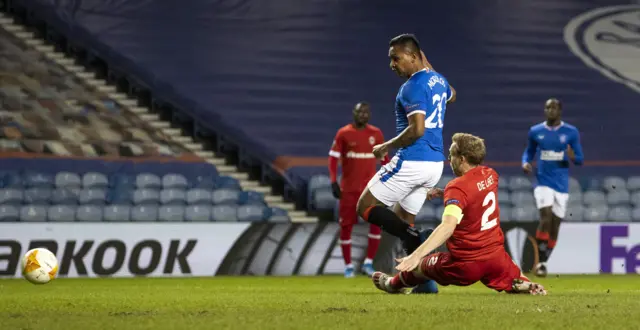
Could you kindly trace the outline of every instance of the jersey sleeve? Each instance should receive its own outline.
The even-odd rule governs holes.
[[[573,133],[569,141],[568,140],[569,144],[573,150],[575,155],[574,164],[577,165],[582,165],[584,161],[584,156],[582,148],[580,141],[580,134],[577,128],[575,128]]]
[[[334,138],[331,148],[329,152],[329,156],[337,158],[341,158],[342,153],[344,145],[344,139],[342,135],[342,131],[340,130],[339,130]]]
[[[527,146],[522,156],[522,164],[531,163],[533,160],[537,151],[537,142],[534,137],[535,133],[534,135],[533,129],[530,129],[528,133],[527,144]]]
[[[447,102],[451,100],[453,96],[453,93],[449,84],[447,80],[446,90],[447,96],[447,100],[446,100]]]
[[[466,194],[458,185],[449,185],[445,188],[444,195],[444,206],[446,207],[450,205],[454,205],[458,206],[463,211],[467,205],[467,201]]]
[[[417,113],[421,113],[426,115],[429,105],[427,92],[416,83],[410,83],[405,85],[402,91],[401,97],[400,99],[401,105],[405,110],[407,117]]]

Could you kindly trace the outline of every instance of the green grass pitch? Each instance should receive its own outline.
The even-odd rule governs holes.
[[[0,329],[263,329],[504,329],[637,329],[640,325],[640,276],[553,276],[540,280],[551,293],[547,296],[509,295],[495,292],[478,285],[465,288],[441,286],[439,295],[391,295],[379,292],[365,276],[351,279],[333,276],[309,277],[225,277],[174,279],[58,279],[44,286],[33,285],[23,280],[0,280]]]

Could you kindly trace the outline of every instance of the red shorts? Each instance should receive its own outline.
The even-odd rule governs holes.
[[[339,207],[339,221],[341,226],[354,225],[358,222],[357,203],[360,197],[361,193],[355,192],[349,192],[345,193],[343,192],[340,200]]]
[[[511,291],[513,280],[521,278],[528,281],[527,277],[523,277],[520,269],[505,250],[496,252],[495,256],[489,259],[481,261],[476,261],[456,260],[448,253],[434,253],[427,256],[425,275],[439,284],[445,286],[449,285],[466,286],[473,284],[480,281],[489,288],[499,291]]]

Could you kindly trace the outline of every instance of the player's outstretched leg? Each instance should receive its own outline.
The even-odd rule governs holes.
[[[522,276],[521,278],[513,280],[512,289],[509,293],[513,293],[537,295],[547,295],[547,291],[545,289],[541,284],[529,281],[526,277]]]
[[[372,280],[375,286],[380,290],[384,291],[388,293],[395,294],[402,293],[402,288],[395,288],[391,286],[392,277],[382,272],[377,271],[372,274]]]

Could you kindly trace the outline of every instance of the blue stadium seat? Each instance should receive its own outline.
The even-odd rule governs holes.
[[[636,207],[640,207],[640,191],[636,191],[631,194],[630,199],[631,204],[632,204]]]
[[[291,220],[286,210],[280,208],[274,207],[272,207],[267,211],[268,217],[267,221],[272,222],[280,223],[283,222],[290,222]]]
[[[217,176],[196,176],[192,182],[191,187],[194,188],[198,188],[207,190],[211,190],[215,188],[216,184]]]
[[[131,207],[130,205],[121,205],[115,204],[113,205],[109,205],[104,207],[103,212],[103,217],[104,221],[115,222],[130,221]]]
[[[110,186],[117,189],[122,189],[126,188],[130,189],[134,189],[136,185],[136,177],[131,175],[119,173],[112,175],[110,182]]]
[[[500,206],[500,207],[505,206],[510,206],[512,203],[509,191],[507,190],[500,189],[498,192],[498,202]]]
[[[2,179],[2,187],[5,188],[18,188],[23,187],[24,183],[21,176],[18,173],[14,172],[7,172],[3,174]]]
[[[51,198],[51,204],[68,205],[74,205],[78,203],[78,199],[80,191],[79,188],[58,188],[53,191]]]
[[[602,184],[602,189],[609,192],[621,189],[626,189],[627,183],[625,179],[621,177],[617,176],[608,176],[603,179]]]
[[[186,177],[181,174],[170,173],[163,176],[162,181],[162,185],[164,189],[187,189],[188,187],[188,182],[186,178]]]
[[[244,191],[240,193],[238,202],[243,205],[248,204],[252,204],[265,205],[265,202],[263,194],[253,191]]]
[[[611,190],[607,195],[607,203],[611,206],[625,205],[629,205],[631,201],[629,192],[624,188],[618,188],[620,189]]]
[[[516,191],[512,192],[510,197],[511,201],[514,206],[530,206],[535,205],[535,199],[533,193],[530,191]]]
[[[586,191],[583,195],[583,203],[588,206],[597,205],[605,205],[607,202],[604,192],[597,190],[588,190],[590,191]]]
[[[18,206],[10,205],[0,205],[0,222],[12,222],[19,221],[20,219],[20,210]]]
[[[266,220],[266,216],[265,215],[266,211],[266,207],[262,205],[254,204],[248,204],[246,205],[242,205],[237,208],[237,221],[243,221],[254,222]]]
[[[632,209],[627,206],[617,206],[609,209],[608,218],[607,220],[611,221],[620,222],[631,222],[632,220]]]
[[[76,210],[76,217],[75,217],[77,221],[88,222],[99,222],[103,220],[103,211],[102,206],[94,205],[80,205]]]
[[[78,188],[82,185],[82,181],[79,175],[75,173],[69,172],[58,172],[55,177],[55,186],[59,188]]]
[[[635,222],[640,222],[640,207],[637,207],[633,209],[632,214],[632,220]]]
[[[134,191],[133,198],[133,203],[137,205],[152,205],[159,204],[160,198],[160,191],[153,189],[139,189]]]
[[[7,188],[5,189],[0,189],[0,205],[7,204],[21,204],[23,199],[23,191],[19,189],[11,188]]]
[[[324,211],[333,209],[336,203],[336,199],[330,190],[318,190],[314,195],[312,203],[311,208],[315,210]]]
[[[120,188],[114,188],[108,192],[108,202],[112,204],[128,205],[133,202],[134,192],[135,191],[133,187],[124,186],[120,186]]]
[[[131,220],[135,222],[152,222],[158,220],[158,207],[155,205],[136,205],[131,208]]]
[[[185,212],[185,220],[191,222],[206,222],[211,221],[211,206],[205,205],[191,205],[186,207]]]
[[[160,203],[164,205],[184,205],[186,202],[186,192],[181,189],[165,189],[160,192]]]
[[[221,176],[216,179],[215,185],[216,189],[231,189],[242,190],[239,182],[237,179],[227,176]]]
[[[640,176],[632,176],[627,179],[627,185],[626,183],[627,190],[634,192],[636,191],[640,191]]]
[[[510,191],[526,190],[530,190],[532,189],[532,185],[531,181],[528,177],[517,175],[519,176],[514,176],[510,177],[508,186]]]
[[[20,220],[24,222],[45,222],[47,219],[47,207],[43,205],[24,205],[20,210]]]
[[[583,189],[582,188],[579,181],[575,178],[574,177],[570,177],[569,180],[569,190],[571,194],[578,192],[580,192],[581,193]]]
[[[95,205],[104,205],[107,201],[107,190],[99,188],[94,189],[93,188],[89,189],[85,189],[81,191],[78,199],[80,204]]]
[[[159,208],[158,217],[159,221],[174,222],[180,222],[185,221],[185,210],[184,206],[178,205],[164,205]]]
[[[196,204],[205,204],[209,205],[212,204],[212,196],[211,191],[204,189],[194,188],[187,191],[186,202],[191,205]]]
[[[137,175],[136,180],[136,187],[139,189],[159,189],[162,187],[162,183],[160,178],[157,175],[149,173],[142,173]]]
[[[571,222],[579,222],[584,220],[584,207],[581,205],[576,205],[569,205],[566,212],[564,220]]]
[[[76,210],[74,206],[62,205],[53,205],[48,208],[47,214],[49,221],[58,222],[68,222],[75,221],[76,217]]]
[[[589,177],[582,177],[580,180],[581,185],[583,189],[583,190],[587,191],[592,190],[602,190],[603,185],[603,181],[601,178],[592,176],[587,176]]]
[[[590,206],[585,209],[584,216],[584,221],[595,222],[600,222],[607,221],[608,213],[609,209],[607,205],[603,204],[595,204]]]
[[[47,173],[28,171],[23,174],[23,179],[24,185],[28,188],[34,187],[45,188],[52,188],[54,185],[54,177]]]
[[[499,210],[500,208],[499,213],[500,221],[503,222],[508,222],[512,221],[511,217],[512,213],[512,207],[509,205],[500,205]]]
[[[95,172],[89,172],[83,175],[82,184],[85,189],[103,189],[109,187],[109,182],[107,176],[101,173]]]
[[[512,212],[511,216],[513,221],[524,222],[535,221],[539,219],[539,213],[537,209],[532,205],[525,205],[521,206],[515,206],[512,208]]]
[[[322,174],[318,174],[320,175],[315,175],[311,177],[308,183],[307,190],[307,200],[310,204],[316,191],[321,189],[326,190],[331,188],[331,182],[329,176]]]
[[[431,204],[427,203],[425,203],[422,207],[417,215],[416,214],[415,221],[418,222],[424,222],[433,221],[436,217],[434,208]]]
[[[211,215],[212,221],[223,222],[229,222],[238,221],[237,214],[237,207],[234,205],[214,205],[211,210]]]
[[[25,204],[47,204],[50,202],[52,194],[52,190],[48,188],[42,187],[35,187],[33,188],[29,188],[24,191],[23,200]]]
[[[225,204],[237,204],[239,201],[240,191],[238,190],[221,188],[213,191],[212,196],[212,202],[214,205]]]

